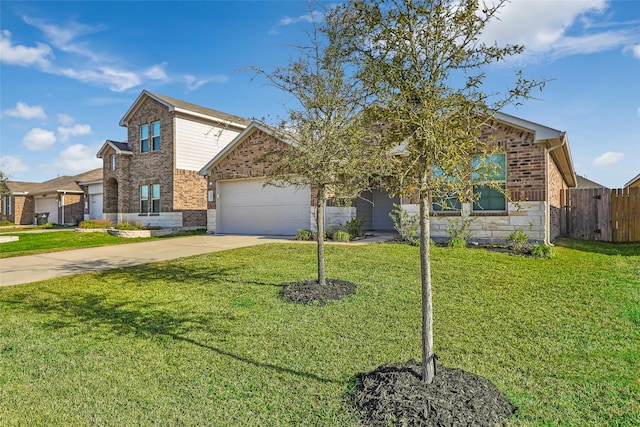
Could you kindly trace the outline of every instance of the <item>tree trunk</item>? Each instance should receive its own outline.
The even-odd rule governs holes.
[[[318,279],[318,283],[322,286],[326,285],[325,265],[324,246],[324,212],[326,201],[325,192],[319,188],[317,196],[316,213],[317,244]]]
[[[422,376],[423,381],[429,384],[433,381],[435,374],[433,355],[433,312],[432,299],[431,276],[430,253],[430,224],[429,211],[430,191],[421,190],[419,194],[420,246],[421,272],[422,298]]]

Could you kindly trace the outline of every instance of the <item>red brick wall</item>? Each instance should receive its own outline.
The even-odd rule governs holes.
[[[35,219],[35,202],[32,196],[13,196],[12,205],[12,215],[7,215],[7,219],[17,224],[24,225],[29,225],[34,223]]]
[[[209,172],[208,181],[209,182],[208,189],[214,191],[215,194],[217,180],[225,179],[244,178],[254,178],[266,176],[270,169],[271,165],[262,158],[266,154],[272,151],[289,147],[287,144],[279,140],[274,137],[256,129],[248,136],[225,158]],[[216,209],[215,196],[213,201],[208,203],[208,209]]]
[[[83,194],[64,194],[64,224],[76,224],[83,220],[84,213]],[[62,221],[61,210],[59,208],[59,221]]]

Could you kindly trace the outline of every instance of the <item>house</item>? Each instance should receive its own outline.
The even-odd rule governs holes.
[[[104,215],[115,222],[127,222],[169,228],[205,228],[207,219],[207,183],[198,173],[204,164],[221,150],[250,124],[245,119],[155,93],[143,90],[120,121],[120,125],[127,128],[127,141],[106,140],[96,156],[103,159],[104,189]]]
[[[599,188],[607,188],[605,186],[590,180],[587,178],[580,175],[576,175],[577,183],[576,188],[581,189],[585,189],[590,188],[588,189]]]
[[[511,201],[499,192],[478,186],[475,190],[483,195],[475,204],[463,203],[457,210],[444,211],[433,208],[430,232],[434,238],[448,238],[449,221],[464,216],[474,217],[470,229],[473,233],[472,239],[481,242],[502,242],[514,231],[520,228],[534,241],[550,241],[560,234],[561,190],[576,186],[576,178],[566,133],[510,115],[498,113],[492,126],[486,129],[485,136],[491,135],[504,151],[496,161],[504,166],[500,179],[511,197]],[[208,178],[208,231],[217,233],[294,234],[297,229],[313,229],[315,212],[310,188],[281,187],[267,186],[265,178],[270,166],[263,158],[264,153],[289,143],[262,124],[253,122],[200,170],[200,174]],[[395,202],[411,213],[418,213],[417,203],[409,198],[390,197],[383,189],[363,194],[348,208],[327,207],[325,227],[329,228],[355,217],[365,218],[365,228],[375,230],[393,230],[393,224],[389,216]]]
[[[101,196],[102,192],[102,169],[97,169],[74,176],[63,176],[40,183],[11,181],[6,181],[7,192],[2,196],[2,217],[16,224],[26,225],[39,223],[36,214],[45,214],[44,218],[48,223],[72,225],[88,218],[102,218],[102,212]]]
[[[633,188],[640,187],[640,174],[637,175],[624,185],[624,188]]]

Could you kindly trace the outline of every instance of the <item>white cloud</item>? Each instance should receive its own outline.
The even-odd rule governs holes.
[[[49,58],[53,57],[52,49],[48,45],[41,43],[36,43],[36,47],[29,47],[22,45],[14,45],[11,39],[12,35],[7,29],[0,32],[0,62],[14,65],[27,66],[38,66],[45,69],[50,65]]]
[[[205,78],[199,79],[192,75],[184,75],[183,78],[186,83],[189,90],[191,91],[195,90],[204,85],[211,82],[224,83],[228,81],[229,77],[225,75],[218,75],[212,76]]]
[[[58,119],[61,124],[65,126],[69,126],[75,122],[75,119],[71,116],[67,114],[61,113],[57,115]]]
[[[632,45],[627,47],[626,50],[630,50],[635,58],[636,58],[640,59],[640,44],[635,44],[637,45]]]
[[[624,153],[620,152],[607,151],[593,160],[593,165],[598,166],[609,166],[619,162],[624,158]]]
[[[161,63],[163,64],[153,66],[147,69],[144,73],[146,77],[152,80],[167,80],[169,79],[165,71],[167,63]]]
[[[19,157],[11,155],[4,156],[0,156],[0,169],[6,176],[11,177],[12,175],[19,174],[24,172],[28,172],[30,169],[29,165],[22,161]]]
[[[287,26],[295,24],[302,22],[309,23],[321,23],[324,19],[324,14],[319,11],[312,11],[311,13],[298,16],[299,17],[290,17],[286,16],[282,19],[268,31],[268,34],[275,35],[279,33],[278,29],[281,27]]]
[[[30,151],[40,151],[45,149],[51,146],[56,142],[56,138],[54,132],[45,130],[40,128],[34,128],[28,132],[23,139],[23,145]]]
[[[490,22],[482,35],[482,40],[490,44],[497,41],[499,45],[510,44],[518,44],[526,46],[524,56],[529,57],[549,53],[556,58],[570,55],[594,53],[616,48],[622,48],[640,41],[640,35],[630,22],[606,22],[602,25],[594,26],[590,16],[603,14],[609,5],[609,0],[557,1],[545,1],[513,0],[502,7],[499,11],[496,19]]]
[[[40,165],[40,168],[49,171],[58,171],[62,174],[68,175],[72,175],[98,168],[102,165],[102,160],[95,157],[96,153],[99,149],[101,144],[94,145],[90,146],[82,144],[75,144],[66,148],[49,164]]]
[[[68,142],[70,136],[78,136],[91,134],[91,126],[87,124],[77,124],[70,127],[58,127],[57,131],[61,141],[64,142]]]
[[[122,92],[140,85],[143,81],[138,74],[134,72],[121,70],[110,67],[106,67],[100,66],[100,67],[75,70],[76,69],[66,69],[60,70],[61,74],[85,83],[105,85],[115,92]]]
[[[8,116],[26,119],[41,119],[43,120],[47,118],[47,116],[42,106],[38,105],[30,106],[23,102],[17,102],[16,107],[12,109],[6,109],[2,113]]]

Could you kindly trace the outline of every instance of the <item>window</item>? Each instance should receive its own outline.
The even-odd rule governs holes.
[[[11,213],[11,196],[6,196],[2,198],[3,204],[2,208],[3,214],[4,215],[11,215],[12,211]]]
[[[160,148],[160,123],[161,122],[157,121],[152,123],[152,150],[159,150]]]
[[[140,150],[143,154],[144,153],[149,151],[149,126],[150,125],[146,124],[140,127],[140,140],[141,138]]]
[[[455,193],[440,192],[432,196],[432,210],[436,212],[450,212],[461,211],[462,207],[461,201]],[[446,182],[455,182],[458,180],[452,177],[446,176],[442,169],[437,166],[433,166],[432,171],[433,177],[442,179]]]
[[[140,187],[140,212],[143,213],[147,213],[149,209],[149,190],[148,186],[145,185]]]
[[[110,160],[111,166],[111,170],[114,171],[116,167],[116,157],[115,155],[111,155]]]
[[[497,154],[484,158],[476,155],[473,159],[473,176],[474,182],[473,191],[478,197],[473,204],[473,211],[506,211],[506,198],[504,194],[506,179],[506,154]],[[495,187],[500,187],[502,191]],[[492,186],[487,185],[491,182]]]
[[[159,213],[160,211],[160,184],[154,184],[150,187],[152,187],[152,210],[151,212],[155,213]]]

